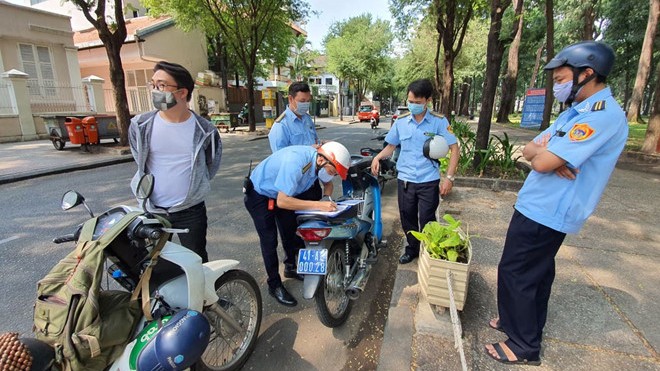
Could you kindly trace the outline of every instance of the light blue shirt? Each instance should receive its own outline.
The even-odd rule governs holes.
[[[426,158],[423,154],[423,148],[425,141],[431,138],[426,133],[438,135],[442,135],[446,140],[449,145],[457,143],[457,139],[451,131],[448,120],[442,116],[427,109],[423,119],[420,123],[416,122],[412,114],[406,115],[397,119],[386,136],[385,141],[396,146],[401,144],[401,150],[397,162],[398,179],[405,181],[417,183],[422,183],[437,180],[440,178],[439,166],[437,162]]]
[[[271,128],[268,136],[272,152],[274,153],[283,148],[293,145],[311,145],[319,143],[317,132],[311,117],[308,114],[302,115],[300,119],[288,106],[284,113],[284,117],[280,120],[275,122]]]
[[[583,101],[564,111],[551,126],[534,139],[537,140],[549,133],[551,137],[547,149],[566,161],[569,168],[579,168],[575,181],[559,177],[554,172],[542,173],[531,171],[519,193],[515,208],[525,216],[543,225],[564,233],[577,233],[590,215],[594,212],[628,136],[628,125],[625,114],[614,98],[609,88],[605,88]]]
[[[294,197],[309,189],[317,179],[316,164],[317,150],[309,146],[299,146],[295,145],[284,148],[271,155],[257,165],[252,172],[250,178],[252,181],[256,192],[264,196],[271,198],[276,199],[278,192],[282,192],[287,195]]]

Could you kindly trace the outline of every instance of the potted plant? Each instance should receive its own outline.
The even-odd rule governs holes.
[[[451,270],[453,278],[453,291],[457,309],[462,311],[467,295],[469,272],[472,254],[472,248],[469,236],[461,228],[461,222],[455,219],[450,214],[443,215],[444,224],[436,221],[427,223],[421,232],[413,231],[409,232],[421,242],[418,275],[418,280],[422,292],[430,304],[446,307],[450,306],[447,278],[447,271]]]

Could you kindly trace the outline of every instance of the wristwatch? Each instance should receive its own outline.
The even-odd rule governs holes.
[[[455,176],[451,175],[446,175],[446,178],[453,183],[454,183],[455,180]]]

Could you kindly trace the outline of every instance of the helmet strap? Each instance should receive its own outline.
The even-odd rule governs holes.
[[[590,81],[594,79],[596,75],[595,71],[591,76],[589,76],[582,81],[578,83],[579,76],[581,73],[580,69],[576,68],[573,68],[573,84],[570,95],[568,97],[565,102],[566,106],[571,106],[579,90]]]

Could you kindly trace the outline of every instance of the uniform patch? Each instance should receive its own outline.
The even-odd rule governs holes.
[[[410,115],[410,112],[409,111],[397,117],[397,120]]]
[[[454,134],[451,125],[448,125],[447,127],[447,131],[452,134]]]
[[[429,110],[430,114],[436,117],[443,118],[444,118],[444,115],[440,113],[434,112],[436,111]]]
[[[592,108],[592,111],[600,111],[605,109],[605,100],[603,100],[601,101],[595,102]]]
[[[282,113],[275,121],[275,122],[279,122],[285,117],[285,113]]]
[[[571,128],[569,132],[569,139],[572,141],[582,141],[586,140],[594,134],[595,130],[586,123],[578,123]]]
[[[311,168],[312,164],[312,162],[310,162],[306,164],[302,169],[302,173],[304,174]]]

